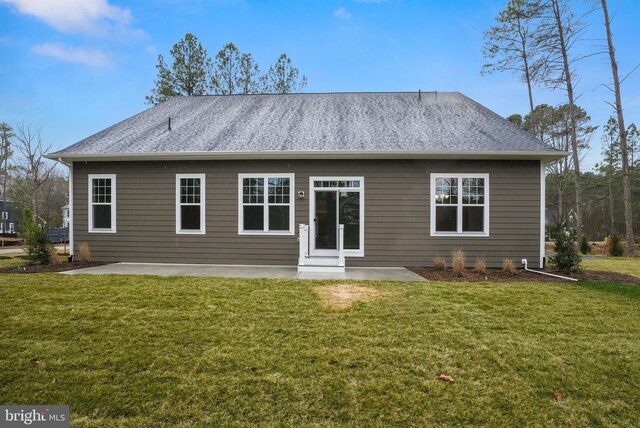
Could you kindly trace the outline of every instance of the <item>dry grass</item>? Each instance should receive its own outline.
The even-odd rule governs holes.
[[[91,263],[91,253],[89,245],[85,242],[84,242],[79,245],[79,261],[82,263]]]
[[[516,273],[516,269],[515,268],[512,260],[510,259],[504,259],[502,265],[502,270],[507,273],[512,274]]]
[[[373,288],[360,286],[352,284],[330,284],[332,285],[319,286],[314,288],[314,292],[320,297],[324,305],[336,309],[347,309],[357,302],[363,302],[372,300],[386,295],[383,291]]]
[[[486,274],[486,264],[484,258],[480,257],[478,257],[475,262],[474,267],[474,269],[473,269],[475,273]]]
[[[54,246],[49,247],[49,263],[53,265],[57,265],[61,263],[60,257],[58,252]]]
[[[464,251],[460,250],[456,250],[452,252],[452,268],[455,275],[459,277],[464,276],[465,270],[465,256]]]
[[[435,257],[433,260],[434,269],[435,268],[439,270],[445,270],[447,266],[446,261],[443,257]]]

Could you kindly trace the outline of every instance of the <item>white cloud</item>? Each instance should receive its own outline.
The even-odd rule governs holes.
[[[131,30],[132,15],[129,9],[109,4],[108,0],[0,0],[0,3],[8,4],[21,14],[32,16],[40,20],[59,31],[66,33],[78,33],[96,36],[104,36],[114,33],[122,34],[123,32],[136,35],[142,30]]]
[[[113,65],[113,60],[108,54],[98,49],[88,49],[71,47],[60,43],[45,43],[31,47],[31,52],[38,55],[50,57],[65,62],[77,64],[81,64],[96,68],[107,68]]]
[[[345,7],[341,7],[333,11],[333,16],[334,16],[341,19],[348,20],[351,18],[352,14]]]

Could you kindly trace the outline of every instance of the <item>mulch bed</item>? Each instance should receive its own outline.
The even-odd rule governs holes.
[[[456,276],[452,269],[441,270],[430,267],[410,267],[409,269],[421,276],[432,281],[471,282],[568,282],[562,279],[520,270],[512,274],[507,273],[499,269],[487,269],[486,274],[479,274],[467,269],[463,276]],[[106,265],[106,262],[95,262],[87,263],[74,262],[70,263],[62,263],[55,265],[30,265],[18,267],[10,267],[0,268],[0,274],[17,274],[40,273],[61,272],[91,267]],[[584,271],[584,272],[567,275],[580,281],[591,282],[610,282],[640,285],[640,278],[629,275],[605,271]],[[544,272],[557,273],[546,268]]]
[[[410,267],[409,269],[421,276],[432,281],[473,282],[570,282],[559,278],[518,270],[512,274],[507,273],[499,269],[487,269],[486,274],[479,274],[470,270],[466,271],[462,277],[456,276],[452,269],[440,270],[430,267]],[[586,271],[567,275],[546,269],[545,268],[544,272],[562,275],[578,279],[579,281],[592,282],[611,282],[629,284],[636,284],[640,285],[640,278],[629,275],[605,271]]]
[[[19,274],[40,273],[61,272],[79,269],[104,265],[109,263],[101,262],[93,262],[87,263],[73,262],[71,263],[62,263],[55,265],[31,265],[16,267],[10,267],[0,268],[0,274]]]

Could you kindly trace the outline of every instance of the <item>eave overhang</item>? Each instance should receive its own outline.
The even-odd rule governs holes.
[[[54,153],[46,155],[48,159],[57,160],[66,164],[79,161],[161,161],[184,160],[272,160],[281,159],[285,160],[296,159],[443,159],[466,160],[540,160],[546,163],[558,160],[568,156],[569,152],[561,151],[546,152],[542,151],[497,151],[493,152],[455,151],[360,151],[356,152],[336,151],[269,151],[247,152],[217,152],[213,151],[199,152],[182,152],[112,153],[78,153],[74,154]]]

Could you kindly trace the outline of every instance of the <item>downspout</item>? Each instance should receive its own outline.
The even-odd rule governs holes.
[[[74,227],[74,211],[73,206],[74,202],[73,193],[73,160],[68,164],[64,163],[60,157],[58,161],[63,164],[68,166],[69,170],[69,201],[68,199],[69,207],[69,262],[72,262],[74,258],[74,235],[73,231]]]
[[[528,269],[527,264],[527,259],[522,259],[522,263],[525,271],[531,272],[535,273],[554,277],[576,282],[578,279],[562,276],[545,272]]]
[[[545,261],[545,240],[546,218],[546,182],[545,184],[546,175],[545,162],[542,160],[540,160],[540,244],[539,267],[544,269]]]

